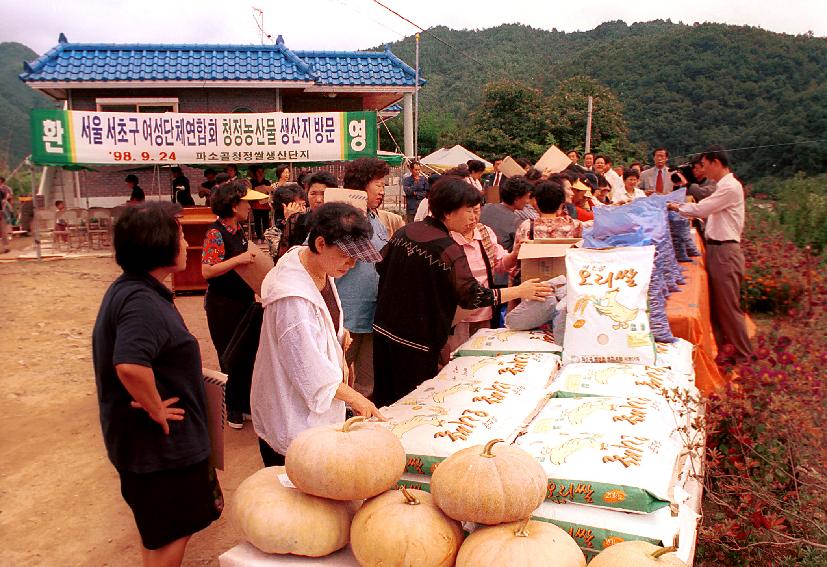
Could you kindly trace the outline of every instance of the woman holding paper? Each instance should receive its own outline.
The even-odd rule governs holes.
[[[239,266],[253,263],[257,252],[255,248],[248,250],[248,242],[240,222],[247,220],[250,210],[250,202],[268,198],[265,194],[247,188],[242,180],[227,181],[216,188],[210,199],[211,209],[218,217],[207,232],[203,245],[202,256],[202,275],[207,282],[207,290],[204,302],[211,339],[216,350],[222,372],[228,373],[222,357],[238,325],[255,300],[254,292],[235,270]],[[243,413],[249,413],[249,380],[229,374],[226,389],[226,401],[229,426],[236,429],[243,428]]]

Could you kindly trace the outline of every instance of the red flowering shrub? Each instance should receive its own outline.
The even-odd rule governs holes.
[[[733,367],[725,344],[718,359],[723,371],[735,371],[739,376],[725,390],[709,398],[706,425],[708,438],[703,519],[699,535],[696,566],[746,566],[827,565],[827,450],[824,431],[825,405],[825,368],[827,364],[827,283],[822,270],[813,269],[809,289],[802,268],[804,255],[765,226],[746,235],[745,250],[758,256],[751,258],[751,274],[768,273],[755,279],[745,297],[765,303],[775,318],[757,320],[759,330],[753,341],[755,360]],[[761,295],[748,295],[760,287]]]
[[[771,210],[754,205],[748,208],[748,217],[743,240],[743,249],[746,270],[742,290],[742,307],[747,311],[753,313],[780,313],[785,312],[797,304],[802,298],[808,283],[808,271],[813,272],[815,261],[785,237]]]

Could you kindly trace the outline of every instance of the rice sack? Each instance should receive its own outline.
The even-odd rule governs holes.
[[[669,369],[675,374],[686,376],[690,383],[694,384],[694,370],[693,357],[694,345],[683,339],[676,339],[676,341],[671,343],[657,343],[656,348],[657,358],[655,366]]]
[[[480,329],[451,355],[455,357],[476,356],[494,356],[527,352],[559,352],[563,349],[555,340],[553,333],[548,330],[514,330],[506,328]]]
[[[681,445],[668,439],[655,439],[643,436],[614,433],[566,432],[546,432],[542,433],[528,433],[517,438],[515,444],[535,457],[548,475],[548,499],[558,503],[569,502],[643,513],[649,513],[669,505],[674,499],[674,490],[684,458]]]
[[[546,501],[532,515],[533,519],[550,522],[564,530],[575,540],[583,552],[589,557],[612,545],[625,541],[639,540],[666,547],[674,545],[680,532],[681,523],[677,516],[673,516],[669,506],[647,514],[636,514],[568,503],[562,504]]]
[[[596,250],[571,248],[566,252],[567,286],[567,314],[564,344],[564,360],[568,362],[615,362],[649,364],[655,363],[655,345],[650,326],[648,308],[648,289],[652,274],[655,248],[650,246]]]
[[[681,441],[679,428],[686,426],[686,418],[675,413],[666,400],[658,396],[648,397],[609,397],[551,398],[528,425],[527,434],[540,435],[559,432],[605,432],[620,433],[632,436],[642,436],[654,439],[666,439],[671,438],[677,442]]]
[[[678,395],[689,394],[698,398],[698,392],[685,374],[675,373],[667,368],[635,364],[622,364],[597,363],[593,364],[571,364],[564,366],[553,380],[551,387],[556,397],[606,396],[615,397],[647,397],[658,396],[672,402]]]
[[[406,470],[413,473],[430,475],[437,464],[459,450],[497,438],[511,441],[534,414],[548,395],[548,387],[559,366],[559,357],[542,352],[494,357],[462,357],[451,362],[435,378],[425,381],[410,394],[381,410],[391,431],[399,437],[407,455]]]

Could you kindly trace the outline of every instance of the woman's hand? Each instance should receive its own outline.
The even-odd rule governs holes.
[[[381,414],[376,406],[369,400],[360,394],[358,394],[350,401],[350,406],[354,412],[358,415],[370,418],[373,417],[386,422],[386,418]]]
[[[173,397],[162,401],[161,406],[152,410],[145,409],[138,401],[131,401],[131,407],[138,409],[144,409],[149,414],[150,418],[161,426],[165,435],[170,435],[169,421],[183,421],[185,412],[184,408],[169,407],[179,401],[179,397]]]
[[[284,218],[286,219],[297,213],[304,213],[306,209],[305,204],[301,202],[294,202],[284,205]]]
[[[516,289],[519,298],[529,300],[542,301],[553,294],[553,288],[545,283],[541,283],[539,278],[532,278],[521,283]]]
[[[258,250],[251,249],[234,257],[236,260],[236,266],[242,266],[240,265],[250,264],[254,263],[256,255],[258,254]]]

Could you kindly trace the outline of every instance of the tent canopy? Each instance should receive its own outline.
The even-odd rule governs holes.
[[[488,170],[493,165],[486,160],[460,145],[456,145],[450,148],[442,148],[420,159],[420,163],[436,170],[443,171],[456,167],[461,164],[464,165],[468,160],[475,159],[483,162]]]

